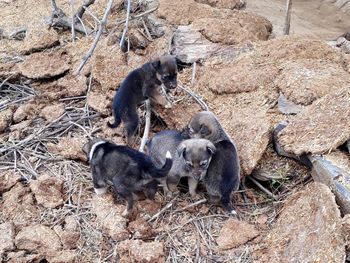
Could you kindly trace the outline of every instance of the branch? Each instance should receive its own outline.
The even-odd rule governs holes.
[[[151,117],[151,112],[150,101],[148,98],[145,103],[146,107],[146,114],[145,118],[146,120],[143,137],[142,138],[139,150],[140,152],[144,152],[144,148],[148,139],[150,127]]]
[[[184,86],[180,84],[177,84],[179,85],[177,86],[186,92],[192,97],[193,97],[196,102],[201,106],[203,110],[208,111],[209,108],[208,107],[206,103],[197,95],[188,88],[187,88]]]
[[[283,31],[284,33],[284,35],[289,35],[290,27],[291,10],[292,8],[292,0],[287,0],[286,13],[285,23]]]
[[[120,48],[122,48],[124,44],[125,35],[126,35],[128,28],[129,20],[130,16],[131,0],[128,0],[127,9],[127,14],[125,22],[125,28],[124,28],[122,36],[120,42]]]
[[[72,25],[74,26],[74,30],[81,33],[85,33],[89,34],[93,31],[92,29],[83,27],[82,24],[78,23],[72,23],[72,19],[68,17],[67,16],[63,11],[63,10],[58,7],[55,1],[56,0],[51,0],[52,12],[51,18],[49,23],[51,27],[60,27],[66,29],[72,29]]]
[[[247,177],[261,190],[264,192],[270,197],[275,200],[278,200],[278,197],[272,193],[267,189],[263,186],[256,180],[251,176]]]
[[[156,7],[151,9],[137,15],[133,16],[132,15],[130,16],[129,21],[131,21],[138,18],[142,17],[155,11],[158,9],[159,5]],[[117,21],[116,24],[117,27],[122,24],[126,22],[126,18],[125,20]]]
[[[93,43],[91,47],[85,56],[84,56],[82,61],[75,73],[75,74],[79,74],[84,66],[88,60],[92,55],[102,34],[102,32],[107,22],[108,16],[111,10],[113,2],[113,0],[109,0],[103,18],[100,22],[99,27],[99,29],[97,33]]]
[[[76,24],[79,17],[81,19],[86,9],[87,8],[91,5],[94,4],[95,0],[84,0],[84,1],[81,7],[79,7],[79,8],[75,15],[75,22]]]

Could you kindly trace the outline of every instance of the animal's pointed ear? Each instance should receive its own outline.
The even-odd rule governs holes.
[[[208,142],[207,146],[207,150],[210,155],[212,155],[216,152],[216,148],[213,143],[209,142]]]
[[[179,157],[182,156],[185,160],[186,151],[186,147],[183,143],[181,144],[180,145],[177,150],[177,153]]]
[[[161,63],[159,59],[156,60],[152,62],[152,66],[158,71],[160,69],[161,65]]]

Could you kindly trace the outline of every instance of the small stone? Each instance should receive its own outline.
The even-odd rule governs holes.
[[[62,251],[58,251],[54,253],[52,253],[48,256],[47,257],[48,262],[53,263],[75,263],[76,253],[74,250],[64,250]]]
[[[70,137],[65,137],[61,139],[60,140],[58,144],[48,143],[48,151],[53,152],[63,156],[63,157],[67,159],[78,160],[86,161],[87,159],[86,155],[82,150],[82,148],[85,142],[84,138],[80,137],[68,138]]]
[[[43,108],[41,111],[40,115],[44,117],[48,122],[51,122],[55,120],[61,116],[65,112],[65,108],[63,103],[58,103],[60,104],[50,105],[49,105]]]
[[[13,117],[13,121],[16,123],[18,123],[28,118],[28,115],[36,111],[35,107],[34,105],[30,103],[26,103],[18,107],[16,111],[14,113]]]
[[[0,193],[5,193],[3,192],[7,191],[17,183],[21,178],[20,174],[19,173],[7,170],[0,172]]]
[[[8,127],[12,120],[13,115],[13,111],[12,109],[8,109],[1,112],[0,113],[0,133],[2,132]]]
[[[146,239],[152,237],[153,233],[153,231],[151,227],[148,222],[144,219],[140,217],[139,217],[134,221],[130,222],[128,226],[128,230],[132,233],[134,238],[141,239]]]

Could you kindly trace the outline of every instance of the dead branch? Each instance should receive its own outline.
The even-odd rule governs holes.
[[[286,16],[285,20],[284,29],[283,28],[284,35],[289,35],[290,27],[291,12],[292,6],[292,0],[287,0],[286,11]]]
[[[157,213],[151,217],[151,218],[146,221],[149,222],[150,222],[156,219],[167,210],[171,208],[172,207],[174,202],[177,198],[176,196],[174,199],[173,199],[164,207]]]
[[[209,108],[208,107],[206,103],[197,95],[188,88],[180,84],[178,84],[178,87],[185,91],[187,93],[201,106],[203,110],[208,111]]]
[[[150,127],[151,117],[151,110],[150,101],[148,98],[145,103],[146,108],[145,123],[144,133],[142,138],[139,150],[140,152],[144,152],[144,148],[148,139]]]
[[[205,199],[202,199],[184,207],[176,210],[174,211],[172,211],[174,212],[172,213],[181,212],[188,209],[199,205],[207,202],[207,199],[203,198]]]
[[[120,49],[121,47],[121,50],[124,45],[125,36],[127,32],[128,28],[128,27],[130,16],[131,0],[128,0],[127,9],[127,17],[126,15],[125,25],[122,35],[120,42]]]
[[[153,12],[157,10],[159,6],[159,4],[157,7],[150,9],[144,12],[134,16],[132,15],[130,15],[129,20],[130,21],[134,20],[138,18],[140,18]],[[122,24],[126,23],[126,19],[119,21],[116,22],[116,27],[120,26]]]
[[[52,12],[51,19],[50,17],[49,25],[52,27],[58,27],[66,29],[72,29],[72,25],[74,25],[74,30],[81,33],[85,33],[90,34],[93,30],[89,28],[83,27],[83,25],[79,23],[75,23],[73,24],[71,20],[63,11],[63,10],[58,7],[55,1],[56,0],[51,0]]]
[[[79,18],[81,19],[84,13],[89,6],[95,3],[95,0],[84,0],[82,6],[81,5],[75,15],[75,23],[79,22],[78,21],[78,17]]]
[[[261,190],[264,192],[270,197],[275,200],[278,200],[278,197],[272,193],[267,189],[263,186],[256,180],[251,176],[247,177]]]
[[[113,0],[109,0],[109,1],[105,10],[104,16],[103,17],[99,24],[99,29],[97,33],[93,43],[91,47],[85,56],[84,56],[82,61],[75,73],[75,74],[79,74],[84,66],[88,60],[92,55],[102,34],[104,28],[107,22],[108,16],[111,10],[113,2]]]

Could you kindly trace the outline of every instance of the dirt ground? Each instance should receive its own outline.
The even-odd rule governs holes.
[[[94,34],[77,33],[73,42],[70,29],[48,25],[52,6],[46,1],[29,1],[5,0],[0,3],[4,15],[0,21],[0,262],[9,262],[227,262],[325,262],[344,262],[349,244],[349,220],[340,213],[334,194],[323,184],[313,182],[311,169],[290,158],[279,156],[273,147],[273,130],[280,121],[288,121],[288,125],[279,136],[282,147],[291,154],[326,154],[330,156],[349,156],[343,146],[350,137],[350,102],[349,97],[350,55],[324,42],[345,33],[350,19],[343,11],[326,1],[293,1],[291,36],[281,36],[284,14],[284,1],[247,0],[246,9],[242,11],[245,1],[187,0],[131,1],[133,19],[129,23],[130,51],[124,54],[119,45],[126,15],[125,1],[114,1],[106,28],[95,50],[79,75],[76,70],[94,40]],[[197,198],[191,199],[185,179],[179,187],[180,193],[170,198],[159,191],[153,201],[138,197],[135,213],[128,218],[122,217],[126,203],[110,189],[103,195],[96,195],[92,186],[91,171],[82,147],[90,136],[102,137],[119,144],[125,144],[122,127],[111,129],[105,124],[111,119],[111,103],[117,87],[129,72],[150,60],[169,52],[177,57],[179,66],[178,87],[171,95],[172,107],[168,109],[158,106],[153,109],[150,136],[163,129],[183,129],[192,115],[204,109],[200,99],[216,114],[225,130],[236,143],[242,169],[242,187],[231,197],[238,217],[230,217],[218,206],[207,202],[204,187],[199,185]],[[90,6],[81,19],[86,29],[96,32],[108,1],[100,0]],[[299,106],[296,114],[285,114],[279,110],[279,100],[281,93],[289,103]],[[74,1],[73,7],[66,1],[56,1],[68,18],[81,5],[80,1]],[[135,148],[139,145],[145,122],[144,105],[139,108],[140,122]],[[12,32],[24,26],[26,32],[12,36]],[[195,42],[185,38],[196,35]],[[186,89],[198,95],[190,97]],[[142,12],[153,9],[148,15]]]

